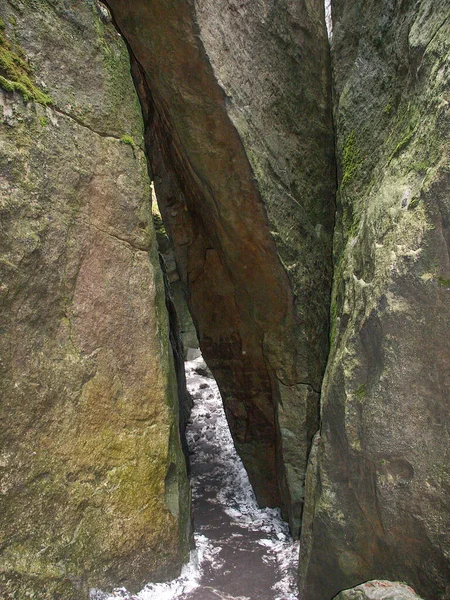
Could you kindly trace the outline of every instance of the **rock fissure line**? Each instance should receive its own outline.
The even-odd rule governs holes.
[[[92,227],[110,237],[116,239],[121,242],[126,244],[135,250],[149,253],[150,247],[147,245],[139,245],[134,242],[120,236],[104,229],[100,227],[96,224],[91,221],[84,221],[88,226]]]
[[[47,108],[77,123],[79,126],[87,129],[93,133],[103,138],[116,140],[120,142],[121,138],[113,134],[100,131],[95,129],[74,115],[60,108],[53,104],[50,104]],[[136,145],[133,149],[138,148]]]

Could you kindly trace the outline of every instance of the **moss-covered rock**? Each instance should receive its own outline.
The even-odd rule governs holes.
[[[20,2],[0,1],[4,40],[11,54],[21,48],[21,62],[14,61],[52,100],[51,104],[13,90],[0,89],[1,143],[0,336],[0,474],[0,597],[15,600],[26,598],[77,600],[87,598],[90,587],[107,589],[126,584],[133,592],[148,581],[176,576],[189,551],[190,497],[178,426],[177,388],[169,339],[169,324],[151,214],[151,196],[143,145],[142,119],[131,76],[127,49],[111,24],[100,18],[96,3],[80,0],[69,10],[66,2],[25,0]]]
[[[322,392],[322,421],[320,445],[309,470],[315,481],[315,493],[308,495],[300,565],[301,597],[307,600],[324,600],[367,579],[383,578],[409,582],[423,597],[450,599],[450,552],[449,461],[450,333],[449,273],[450,221],[450,124],[448,100],[450,44],[449,25],[450,3],[431,0],[406,3],[375,3],[368,0],[333,0],[334,35],[332,53],[334,69],[335,107],[339,172],[338,210],[334,240],[335,272],[332,305],[332,345]]]
[[[19,91],[25,101],[33,100],[45,106],[52,103],[50,96],[39,89],[33,80],[33,71],[26,59],[23,49],[16,42],[15,44],[9,40],[5,31],[6,25],[0,16],[0,86],[7,91]],[[17,22],[14,17],[14,21],[9,20],[11,25],[16,25]]]

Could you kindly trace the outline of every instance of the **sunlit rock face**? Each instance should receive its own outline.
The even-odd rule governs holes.
[[[127,49],[112,25],[93,2],[66,2],[0,2],[2,69],[0,146],[1,197],[0,276],[0,533],[0,597],[84,600],[90,587],[110,588],[120,584],[136,590],[149,580],[177,574],[189,550],[189,493],[184,459],[179,442],[176,389],[163,284],[151,220],[149,182],[143,144],[141,112],[132,81]],[[21,71],[28,72],[29,90],[10,91]],[[16,71],[5,65],[7,57],[15,56]]]
[[[450,419],[450,208],[448,72],[450,46],[448,1],[381,3],[359,0],[333,0],[333,56],[339,179],[338,208],[334,245],[336,266],[332,304],[331,352],[322,392],[322,434],[315,444],[308,476],[308,490],[304,518],[300,580],[302,599],[324,600],[367,579],[384,578],[408,582],[424,598],[450,599],[450,465],[448,424]]]
[[[331,231],[334,215],[333,200],[334,176],[327,41],[322,2],[175,2],[134,2],[132,11],[124,1],[108,1],[119,29],[126,38],[135,61],[134,74],[145,115],[149,157],[163,220],[173,241],[178,268],[189,295],[189,301],[203,353],[220,386],[231,431],[261,505],[282,506],[294,532],[298,532],[302,503],[305,466],[310,441],[318,426],[318,398],[327,352],[329,299],[331,280]]]

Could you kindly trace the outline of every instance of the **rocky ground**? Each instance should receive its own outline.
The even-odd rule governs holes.
[[[191,560],[177,580],[163,584],[149,585],[136,596],[131,596],[124,590],[118,591],[104,600],[219,600],[293,600],[297,597],[295,587],[298,547],[290,538],[286,524],[282,521],[277,510],[258,508],[244,468],[234,449],[226,421],[217,384],[209,375],[201,357],[186,363],[188,388],[195,402],[187,434],[191,457],[194,521],[196,549],[192,552]]]

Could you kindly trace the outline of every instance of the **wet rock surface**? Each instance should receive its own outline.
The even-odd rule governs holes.
[[[419,596],[417,596],[413,589],[406,585],[398,582],[392,582],[384,580],[372,580],[350,589],[340,592],[335,598],[335,600],[420,600]]]

